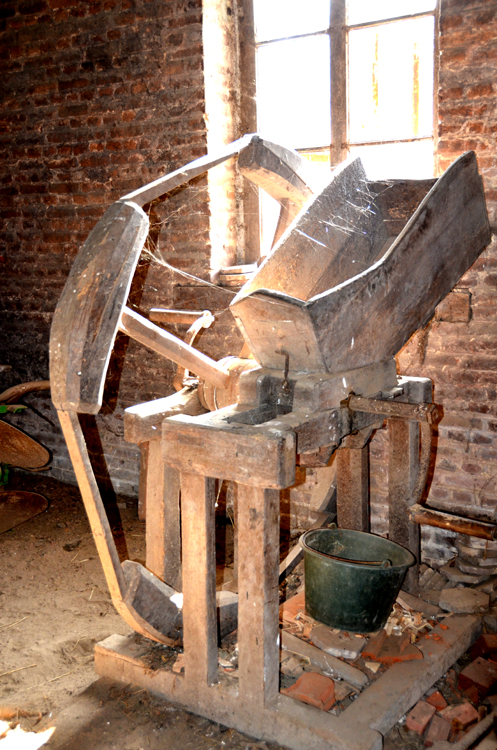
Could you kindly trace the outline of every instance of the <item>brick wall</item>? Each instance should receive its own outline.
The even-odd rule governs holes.
[[[2,363],[13,365],[12,373],[0,375],[0,390],[20,381],[48,378],[48,340],[52,314],[79,246],[108,206],[121,195],[206,153],[206,141],[201,0],[5,0],[0,7],[0,45],[2,49],[2,104],[0,116],[1,196],[0,264],[4,294],[0,295],[0,317],[3,333]],[[202,179],[149,208],[152,226],[150,252],[143,255],[132,289],[131,304],[144,312],[153,306],[179,304],[185,286],[186,306],[196,307],[195,283],[154,260],[156,256],[180,269],[207,279],[210,266],[209,210],[206,198],[206,179]],[[138,451],[122,441],[124,407],[171,392],[173,364],[123,338],[118,338],[101,414],[95,420],[86,420],[89,443],[96,453],[103,447],[116,491],[137,495]],[[27,396],[26,401],[39,411],[12,417],[11,421],[42,440],[54,453],[52,474],[72,481],[72,472],[48,394]],[[225,354],[224,340],[234,328],[221,316],[219,335],[210,331],[201,337],[200,348],[219,357]],[[231,296],[225,292],[213,305],[224,309]],[[212,303],[201,290],[204,308]]]
[[[444,417],[439,425],[433,471],[428,497],[431,506],[479,518],[495,518],[497,494],[497,246],[494,235],[492,243],[457,286],[471,294],[471,320],[467,323],[451,323],[434,320],[425,331],[415,336],[398,358],[400,373],[430,377],[435,384],[434,397],[444,407]],[[437,158],[439,174],[460,154],[468,150],[475,150],[483,179],[490,222],[495,234],[497,219],[497,2],[477,0],[442,0],[440,26],[439,124]],[[371,478],[374,508],[374,530],[384,531],[386,527],[386,436],[382,433],[373,441]],[[423,527],[424,553],[428,560],[439,560],[452,554],[452,535],[429,527]]]
[[[13,364],[13,373],[1,376],[0,388],[24,380],[48,377],[47,345],[51,316],[76,251],[107,206],[120,195],[206,152],[205,114],[218,112],[215,101],[205,102],[201,0],[98,0],[84,4],[73,0],[4,1],[0,10],[0,42],[3,54],[3,98],[0,118],[2,238],[0,261],[4,289],[0,301],[4,347],[1,362]],[[495,241],[458,285],[471,294],[472,317],[469,323],[432,322],[399,356],[399,371],[434,379],[436,400],[444,405],[445,415],[438,432],[429,500],[433,506],[482,516],[494,514],[497,488],[496,323],[497,260]],[[472,0],[441,0],[438,170],[465,150],[475,149],[484,179],[491,223],[496,226],[497,188],[495,102],[497,55],[497,3]],[[210,291],[155,259],[207,279],[211,268],[212,230],[206,192],[208,184],[205,178],[150,207],[151,242],[140,263],[130,302],[142,312],[157,304],[218,311],[216,327],[201,334],[200,348],[218,358],[238,348],[229,313],[223,313],[231,295],[224,290]],[[136,496],[138,475],[138,452],[122,440],[124,407],[170,392],[174,365],[118,337],[101,415],[85,424],[95,457],[103,450],[115,490]],[[70,466],[48,395],[29,395],[26,400],[39,411],[10,418],[54,451],[54,475],[72,480]],[[387,447],[385,431],[379,431],[371,446],[372,529],[386,533]],[[317,475],[311,470],[284,499],[283,510],[297,527],[306,524]],[[234,90],[223,91],[219,103],[228,114],[244,92],[236,92],[232,74],[233,50],[225,48],[226,60],[209,72]],[[427,528],[423,529],[426,559],[438,561],[451,553],[451,535]],[[222,219],[230,234],[229,244],[219,250],[228,259],[240,259],[240,216],[234,222],[228,211]],[[219,40],[231,35],[233,17],[221,0],[211,0],[205,6],[223,16]],[[230,135],[236,138],[236,124],[230,123]]]

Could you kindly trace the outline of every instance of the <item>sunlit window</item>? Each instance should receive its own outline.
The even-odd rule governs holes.
[[[315,174],[326,179],[331,167],[351,154],[360,154],[370,178],[421,178],[434,176],[434,64],[436,0],[289,0],[253,0],[256,42],[257,106],[258,129],[264,137],[300,151],[307,159]],[[265,245],[270,241],[273,220],[266,209],[263,213],[263,232]]]

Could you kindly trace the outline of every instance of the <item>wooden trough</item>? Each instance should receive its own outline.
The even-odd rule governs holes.
[[[341,527],[368,530],[367,445],[373,430],[388,419],[390,442],[389,476],[390,538],[408,547],[419,558],[419,526],[409,519],[408,509],[421,499],[428,471],[432,425],[440,416],[432,401],[432,383],[424,378],[398,378],[393,357],[417,329],[423,326],[491,239],[475,154],[464,154],[438,180],[369,182],[358,159],[336,169],[328,186],[316,196],[305,181],[299,155],[249,135],[213,157],[208,156],[121,199],[104,216],[81,249],[55,315],[51,340],[51,393],[59,415],[112,596],[118,610],[137,633],[166,644],[183,634],[185,674],[147,668],[143,656],[149,646],[135,637],[113,636],[95,647],[97,673],[138,684],[222,724],[294,748],[378,750],[384,734],[469,646],[480,627],[476,617],[453,617],[439,639],[422,642],[423,662],[398,664],[360,694],[359,698],[338,717],[280,695],[278,601],[280,491],[295,484],[295,465],[325,467],[337,449],[338,522]],[[237,156],[242,173],[282,202],[282,210],[274,249],[230,307],[255,359],[215,362],[125,307],[132,276],[147,233],[148,222],[143,205],[233,155]],[[110,352],[119,329],[198,375],[199,389],[186,388],[175,395],[126,410],[125,438],[140,445],[143,457],[141,483],[147,526],[147,568],[131,561],[120,564],[79,424],[78,413],[98,413]],[[233,598],[223,604],[216,592],[214,517],[216,480],[227,479],[238,484],[238,680],[228,680],[218,671],[218,628],[233,615]],[[171,591],[182,588],[181,616],[172,607]],[[407,582],[412,589],[416,582],[416,569]]]

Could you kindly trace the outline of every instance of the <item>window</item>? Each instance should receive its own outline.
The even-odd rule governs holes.
[[[257,127],[263,136],[298,150],[306,157],[315,174],[328,175],[329,169],[351,154],[360,154],[370,178],[422,178],[434,175],[434,72],[437,0],[275,0],[253,0],[256,49]],[[266,246],[273,229],[267,226],[275,221],[267,207],[270,199],[262,198],[263,242]]]

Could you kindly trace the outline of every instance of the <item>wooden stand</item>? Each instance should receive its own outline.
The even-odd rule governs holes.
[[[262,739],[276,741],[295,750],[305,747],[380,750],[383,736],[468,647],[481,631],[478,617],[455,617],[419,642],[424,660],[396,665],[370,686],[338,717],[279,695],[278,567],[279,563],[279,490],[293,485],[297,446],[305,441],[306,449],[317,451],[322,443],[323,419],[336,441],[346,445],[339,467],[339,492],[347,497],[348,518],[364,518],[365,482],[349,474],[352,459],[363,465],[372,425],[389,418],[391,446],[390,512],[393,535],[419,556],[417,526],[409,521],[405,508],[417,499],[412,493],[425,484],[427,447],[419,444],[419,424],[423,431],[437,411],[431,404],[431,382],[425,379],[405,379],[382,399],[357,398],[330,412],[307,414],[304,420],[296,411],[257,424],[267,412],[267,404],[233,407],[194,417],[179,415],[163,421],[163,459],[171,469],[180,473],[181,493],[185,675],[147,668],[143,659],[150,647],[141,638],[113,636],[95,647],[97,673],[145,687],[203,716]],[[229,677],[218,670],[215,586],[214,535],[214,480],[217,476],[238,483],[238,636],[239,658],[238,680]],[[309,390],[304,378],[293,384],[297,405],[299,393]],[[273,396],[282,382],[272,376]],[[347,488],[345,476],[352,476]]]
[[[181,493],[185,675],[147,668],[143,659],[150,646],[137,636],[113,636],[95,647],[96,669],[100,675],[140,685],[203,716],[262,739],[275,741],[290,748],[380,750],[383,736],[468,647],[481,630],[478,617],[454,617],[447,621],[448,630],[437,628],[419,643],[425,659],[396,665],[363,692],[340,716],[333,716],[279,694],[278,568],[279,564],[279,491],[294,483],[296,451],[300,433],[311,443],[310,425],[319,436],[316,413],[301,423],[294,412],[259,424],[252,424],[264,411],[264,404],[252,410],[234,407],[195,417],[174,416],[163,423],[163,460],[180,473]],[[218,670],[214,549],[214,477],[238,482],[238,636],[239,658],[238,680],[231,678]],[[393,438],[404,429],[391,455],[395,472],[391,495],[393,519],[397,516],[398,486],[409,481],[411,489],[416,483],[411,476],[419,463],[419,447],[405,455],[416,455],[416,461],[401,462],[399,457],[405,453],[405,440],[414,441],[417,423],[391,419]],[[351,411],[345,405],[327,420],[339,431],[349,418],[348,430],[365,421],[378,418],[381,408],[387,417],[399,402],[369,400],[372,413]],[[411,547],[418,542],[413,526],[407,521],[407,539]],[[409,383],[404,381],[404,399]],[[404,411],[411,405],[400,402]],[[321,440],[315,436],[315,450]],[[416,404],[409,413],[413,416]]]

